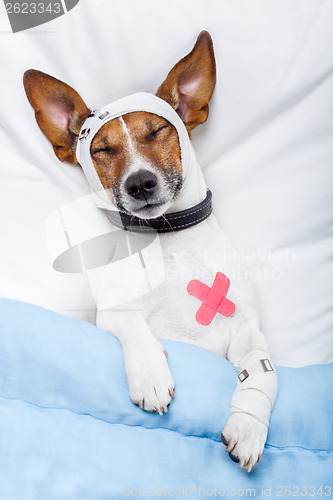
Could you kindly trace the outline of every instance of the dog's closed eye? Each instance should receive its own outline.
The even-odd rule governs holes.
[[[91,152],[92,155],[97,155],[95,154],[103,153],[111,155],[114,155],[116,153],[116,149],[111,147],[104,147],[102,148],[98,148],[92,151]]]
[[[147,135],[147,140],[149,141],[153,141],[158,135],[161,131],[170,127],[170,124],[166,124],[151,132]]]

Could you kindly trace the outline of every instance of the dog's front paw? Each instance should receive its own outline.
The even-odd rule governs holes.
[[[141,350],[140,352],[134,353],[126,359],[126,368],[130,397],[133,403],[137,404],[140,408],[150,412],[157,412],[161,415],[168,411],[167,408],[174,396],[174,388],[175,384],[167,362],[166,354],[158,343],[157,345],[147,351]]]
[[[264,448],[267,436],[268,427],[254,417],[250,415],[242,413],[235,413],[230,416],[221,436],[222,441],[226,446],[230,457],[233,461],[238,462],[241,468],[246,467],[247,472],[250,472],[255,464],[259,461]]]

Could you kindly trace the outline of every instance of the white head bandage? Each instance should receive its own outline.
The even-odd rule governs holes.
[[[93,139],[102,126],[109,121],[131,112],[142,111],[153,113],[166,119],[176,128],[179,138],[181,153],[183,172],[183,178],[184,180],[188,172],[191,160],[191,147],[188,134],[185,126],[178,114],[168,103],[152,94],[142,92],[133,94],[115,101],[92,113],[86,120],[82,126],[79,136],[76,153],[77,158],[84,172],[91,189],[93,193],[96,193],[99,199],[97,204],[103,208],[115,208],[110,206],[110,201],[99,178],[92,161],[90,148]]]

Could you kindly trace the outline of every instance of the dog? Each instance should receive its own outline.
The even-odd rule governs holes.
[[[86,144],[87,160],[102,190],[115,210],[111,213],[121,215],[121,224],[129,231],[131,222],[137,220],[136,230],[147,229],[156,221],[163,226],[159,234],[165,269],[164,279],[152,292],[132,301],[128,308],[105,311],[97,309],[97,326],[110,331],[118,338],[122,346],[131,401],[144,410],[164,414],[175,395],[175,382],[168,366],[167,355],[158,339],[170,339],[194,344],[210,350],[229,360],[239,371],[229,418],[220,436],[232,460],[249,472],[260,459],[266,441],[270,415],[277,393],[277,376],[268,353],[266,342],[259,328],[253,292],[246,281],[237,276],[236,264],[228,259],[232,252],[232,247],[211,212],[210,195],[197,162],[192,157],[190,172],[184,172],[184,154],[193,130],[208,119],[210,101],[216,84],[216,66],[212,39],[208,32],[201,31],[192,50],[172,68],[154,96],[137,97],[147,103],[143,108],[134,106],[108,119],[107,111],[97,115],[90,111],[78,93],[65,83],[37,70],[27,70],[24,75],[24,87],[39,126],[51,143],[58,160],[78,164],[78,151],[83,158],[81,145],[92,132],[87,124],[102,120],[102,124]],[[106,294],[111,282],[101,284],[100,295]],[[155,105],[165,107],[166,112],[154,112]],[[224,274],[227,270],[235,271],[231,280]],[[190,148],[186,154],[193,155]]]

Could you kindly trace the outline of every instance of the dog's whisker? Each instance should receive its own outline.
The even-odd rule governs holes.
[[[161,216],[169,226],[171,229],[173,233],[174,231],[174,229],[170,222],[169,222],[165,216],[165,214],[161,214],[163,215]]]

